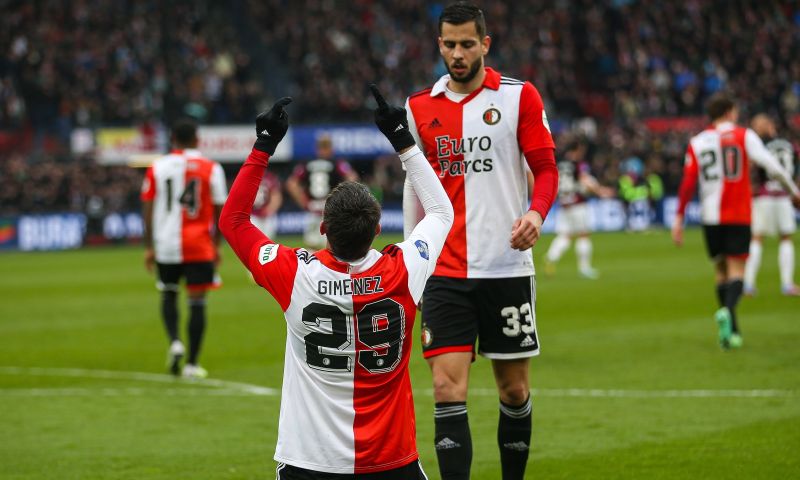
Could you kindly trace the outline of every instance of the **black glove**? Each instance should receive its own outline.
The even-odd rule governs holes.
[[[283,108],[292,102],[292,97],[283,97],[276,102],[270,110],[260,113],[256,119],[256,125],[257,139],[253,147],[272,156],[278,144],[287,132],[289,124],[287,112]]]
[[[410,132],[405,108],[396,106],[390,106],[378,90],[376,84],[370,84],[370,88],[373,94],[378,106],[374,113],[376,125],[391,143],[396,152],[400,152],[406,148],[415,145],[415,141]]]

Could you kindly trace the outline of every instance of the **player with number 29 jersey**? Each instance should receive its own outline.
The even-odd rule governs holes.
[[[215,219],[214,206],[225,203],[227,187],[224,172],[221,166],[217,163],[202,157],[199,151],[192,149],[184,150],[174,150],[169,154],[156,160],[146,171],[141,194],[142,201],[153,201],[153,237],[155,252],[155,260],[159,263],[171,264],[201,262],[215,261],[216,251],[212,235]]]

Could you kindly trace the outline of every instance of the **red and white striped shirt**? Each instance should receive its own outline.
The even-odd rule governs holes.
[[[153,202],[153,238],[156,262],[169,264],[213,261],[216,256],[216,248],[212,235],[215,225],[215,217],[214,206],[220,206],[225,202],[227,187],[224,172],[220,164],[202,157],[199,151],[191,149],[172,151],[169,155],[159,158],[147,169],[141,190],[141,201]]]
[[[791,178],[753,130],[737,126],[730,122],[721,122],[715,126],[711,126],[691,139],[686,153],[683,177],[679,192],[678,214],[683,215],[698,182],[700,186],[701,220],[704,225],[750,225],[751,219],[752,193],[750,171],[750,160],[776,177],[783,177],[786,182],[791,183]],[[793,194],[798,190],[795,186]]]
[[[268,154],[253,150],[237,176],[220,219],[221,230],[233,249],[260,285],[276,299],[285,315],[287,334],[279,429],[275,460],[314,471],[344,474],[378,472],[403,466],[417,459],[414,408],[408,368],[416,308],[427,280],[432,273],[452,222],[452,209],[442,188],[419,150],[415,147],[401,157],[414,181],[428,213],[406,240],[378,251],[370,250],[365,257],[354,262],[339,261],[326,249],[312,254],[303,249],[286,247],[273,242],[250,223],[249,212],[268,159]]]
[[[514,221],[531,208],[546,217],[557,192],[558,174],[554,157],[554,145],[540,95],[531,83],[503,77],[491,68],[487,68],[483,85],[459,101],[451,100],[446,94],[449,75],[443,76],[430,88],[410,96],[406,104],[408,118],[412,133],[443,185],[454,207],[455,219],[434,275],[462,278],[490,278],[530,276],[534,270],[531,252],[514,250],[508,245]],[[404,221],[406,235],[416,223],[418,209],[413,191],[407,181],[404,193]],[[528,192],[526,160],[535,177],[535,185],[531,205],[527,205]]]

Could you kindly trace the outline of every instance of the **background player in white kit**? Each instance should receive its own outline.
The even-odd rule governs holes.
[[[724,94],[715,94],[708,102],[707,110],[712,123],[708,128],[691,139],[686,154],[683,177],[679,192],[679,204],[672,230],[673,241],[679,246],[683,243],[683,225],[685,209],[699,181],[700,188],[701,218],[708,256],[714,261],[716,288],[720,307],[715,313],[719,343],[724,349],[741,347],[742,339],[737,320],[736,307],[743,292],[743,277],[751,236],[751,196],[750,161],[766,169],[792,195],[795,205],[800,205],[800,192],[786,171],[769,151],[754,131],[736,125],[738,109],[732,99]]]
[[[538,355],[539,343],[536,330],[534,269],[531,249],[539,237],[541,226],[557,192],[558,175],[554,155],[554,146],[540,94],[531,83],[508,78],[483,64],[491,42],[482,11],[472,4],[460,3],[447,6],[439,17],[439,50],[449,74],[440,78],[433,87],[409,96],[407,107],[411,129],[453,203],[456,218],[433,276],[427,283],[423,300],[423,353],[432,370],[434,394],[435,447],[442,479],[469,479],[472,456],[472,444],[466,405],[469,373],[476,350],[491,361],[499,395],[498,443],[503,480],[523,479],[529,453],[532,424],[529,372],[530,357]],[[403,204],[406,234],[416,223],[417,206],[414,191],[406,181]],[[535,177],[532,198],[529,204],[526,163]]]
[[[800,289],[794,282],[795,251],[792,236],[796,230],[795,212],[789,196],[778,181],[771,179],[764,169],[756,168],[754,172],[754,187],[752,229],[752,238],[745,270],[744,294],[750,296],[756,294],[756,280],[762,257],[762,239],[766,236],[779,236],[780,240],[778,254],[778,260],[781,290],[784,295],[793,296],[800,296]],[[751,121],[751,128],[766,142],[766,146],[791,176],[798,175],[794,146],[788,141],[778,137],[775,123],[767,115],[758,114]]]
[[[288,129],[288,118],[283,108],[292,100],[286,97],[256,119],[258,140],[236,179],[219,223],[227,240],[254,277],[280,304],[288,325],[279,431],[275,457],[279,463],[277,480],[351,479],[390,480],[426,479],[419,464],[416,443],[414,411],[408,368],[415,311],[427,279],[432,273],[453,220],[453,209],[440,183],[410,135],[404,109],[387,105],[375,86],[371,86],[378,105],[374,121],[398,152],[427,214],[404,242],[377,251],[369,247],[380,228],[380,206],[365,185],[345,181],[332,190],[325,203],[321,229],[327,236],[327,248],[313,254],[303,249],[294,249],[273,243],[250,223],[249,212],[268,159]]]
[[[551,243],[546,254],[545,272],[549,274],[555,273],[555,265],[568,249],[573,238],[575,239],[575,250],[579,274],[586,279],[596,279],[600,275],[591,265],[592,252],[590,212],[587,201],[590,194],[605,198],[614,197],[614,189],[600,185],[591,172],[585,157],[589,147],[583,142],[577,142],[566,149],[563,160],[558,163],[559,179],[558,201],[560,206],[556,220],[556,236]]]
[[[206,325],[206,291],[219,285],[215,272],[219,257],[218,246],[221,236],[215,226],[225,199],[227,188],[223,169],[218,163],[203,158],[197,149],[197,126],[192,120],[177,121],[172,130],[172,142],[174,149],[169,155],[157,159],[146,171],[141,196],[145,229],[145,264],[148,271],[157,266],[157,287],[161,292],[161,313],[170,343],[168,354],[168,367],[173,374],[202,378],[208,373],[199,365],[198,360]],[[187,362],[181,370],[180,364],[185,354],[185,348],[179,337],[178,328],[179,313],[177,308],[178,286],[181,278],[185,278],[190,313],[188,324],[189,349]]]

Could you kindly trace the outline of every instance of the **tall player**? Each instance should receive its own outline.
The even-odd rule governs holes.
[[[317,139],[316,150],[317,158],[296,167],[287,181],[286,186],[287,191],[297,204],[307,211],[306,228],[304,232],[304,243],[306,247],[316,250],[324,248],[326,244],[326,239],[320,231],[320,224],[322,217],[322,212],[327,196],[337,184],[343,181],[358,181],[359,177],[347,161],[340,159],[335,159],[332,140],[329,136],[323,135]]]
[[[215,226],[226,197],[226,182],[223,169],[219,164],[203,157],[197,149],[197,125],[189,120],[180,120],[172,129],[172,142],[174,149],[170,154],[156,160],[146,171],[141,196],[145,229],[145,265],[149,272],[157,265],[157,286],[161,292],[161,312],[170,344],[168,352],[168,367],[173,374],[193,378],[205,378],[207,371],[199,365],[198,360],[206,324],[206,290],[218,286],[215,268],[219,260],[218,247],[221,235]],[[189,351],[187,361],[181,370],[180,364],[186,352],[178,332],[178,318],[177,297],[181,278],[185,278],[190,312],[188,326]]]
[[[572,145],[566,150],[563,161],[558,162],[559,180],[558,198],[560,207],[556,223],[556,234],[547,251],[545,268],[546,272],[552,274],[555,270],[555,265],[570,246],[571,240],[575,238],[575,249],[579,274],[586,279],[596,279],[600,274],[592,267],[591,260],[593,250],[590,235],[589,208],[587,202],[589,193],[604,198],[611,198],[614,194],[613,189],[600,185],[591,172],[586,160],[587,144],[579,142]]]
[[[535,322],[535,282],[531,248],[539,238],[541,226],[556,195],[558,179],[553,143],[540,95],[531,83],[505,77],[483,64],[490,47],[483,12],[473,4],[459,3],[445,7],[439,19],[438,48],[449,73],[438,80],[433,87],[410,96],[407,103],[408,118],[415,138],[439,177],[455,209],[455,222],[434,273],[423,294],[423,352],[432,371],[435,403],[435,446],[442,479],[469,479],[472,450],[466,403],[469,372],[479,338],[478,353],[491,360],[499,393],[499,416],[498,435],[503,479],[523,479],[529,451],[532,413],[529,380],[529,359],[540,351]],[[405,233],[409,234],[416,222],[417,204],[413,185],[407,180],[404,195]],[[526,162],[535,178],[531,204],[526,204],[528,195]]]
[[[714,263],[717,295],[720,307],[715,314],[718,330],[718,339],[723,349],[741,347],[742,339],[737,320],[736,307],[742,295],[744,270],[751,237],[751,204],[750,161],[765,169],[791,194],[796,205],[800,205],[800,192],[787,172],[765,146],[754,130],[737,126],[738,109],[732,99],[724,94],[716,94],[708,101],[707,110],[712,122],[708,128],[691,139],[686,153],[683,177],[679,192],[679,204],[672,230],[673,241],[679,246],[683,244],[683,225],[685,209],[699,181],[700,187],[701,217],[707,252]]]
[[[258,140],[236,179],[222,214],[220,227],[231,246],[259,284],[275,298],[283,310],[287,324],[286,356],[277,447],[278,480],[351,479],[397,480],[424,479],[416,450],[414,409],[408,367],[416,308],[426,281],[431,274],[453,220],[453,210],[445,192],[411,136],[403,108],[388,105],[375,87],[371,86],[378,105],[374,120],[398,153],[424,206],[425,217],[404,242],[384,248],[381,253],[369,247],[380,230],[381,207],[365,185],[345,181],[332,190],[324,205],[321,229],[327,236],[327,248],[313,254],[301,248],[292,249],[275,243],[250,224],[249,211],[270,156],[288,129],[288,117],[283,108],[291,99],[280,99],[270,111],[260,114],[256,121]]]
[[[792,236],[796,230],[795,213],[789,197],[778,181],[772,180],[764,169],[757,168],[754,175],[756,183],[753,200],[753,209],[752,238],[745,270],[744,291],[745,295],[754,295],[756,291],[756,279],[762,256],[762,240],[764,236],[780,236],[778,258],[781,292],[789,296],[800,296],[800,289],[794,282],[794,268],[795,254]],[[797,173],[794,147],[790,142],[777,136],[777,130],[774,123],[767,115],[760,114],[755,116],[751,122],[752,129],[766,142],[766,146],[792,177]]]

